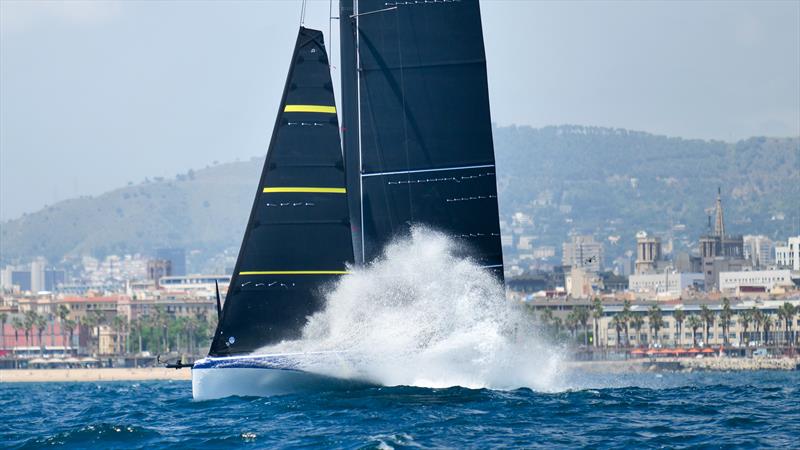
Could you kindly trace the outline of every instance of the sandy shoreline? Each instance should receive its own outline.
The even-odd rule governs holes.
[[[661,358],[653,360],[643,358],[615,361],[568,361],[564,363],[565,369],[584,372],[605,373],[630,373],[654,371],[690,371],[695,370],[718,371],[788,370],[798,370],[800,359],[792,358],[757,359],[735,358]],[[183,380],[191,380],[191,369],[143,368],[103,368],[101,369],[34,369],[0,370],[0,383],[7,382],[86,382],[109,381]]]
[[[100,369],[34,369],[0,370],[0,383],[11,382],[84,382],[107,381],[135,381],[158,380],[191,380],[191,369],[143,368],[102,368]]]

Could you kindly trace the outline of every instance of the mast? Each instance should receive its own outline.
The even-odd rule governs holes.
[[[363,265],[363,258],[361,220],[361,201],[359,139],[358,82],[356,46],[356,13],[354,0],[341,0],[339,13],[341,58],[340,64],[341,70],[341,115],[342,145],[344,154],[347,183],[349,193],[348,200],[355,260],[356,265]]]

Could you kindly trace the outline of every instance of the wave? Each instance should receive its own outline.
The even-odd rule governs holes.
[[[310,317],[300,340],[280,343],[257,352],[338,352],[346,357],[302,363],[305,370],[341,378],[356,378],[388,386],[403,385],[426,387],[461,386],[471,388],[510,389],[526,387],[538,390],[552,390],[560,372],[561,352],[542,337],[525,308],[506,299],[502,284],[473,261],[459,256],[459,246],[445,235],[423,227],[414,227],[408,237],[398,239],[387,246],[382,257],[363,268],[352,268],[351,274],[329,289],[324,309]]]

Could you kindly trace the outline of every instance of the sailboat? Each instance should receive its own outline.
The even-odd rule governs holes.
[[[300,27],[278,115],[240,251],[208,357],[192,364],[193,398],[202,399],[239,395],[263,396],[294,392],[319,383],[340,382],[303,370],[303,362],[332,355],[263,353],[263,347],[300,337],[309,316],[323,307],[322,287],[335,283],[352,268],[371,263],[392,239],[408,234],[413,226],[422,225],[438,230],[461,242],[460,251],[502,280],[503,268],[486,64],[478,0],[425,0],[421,1],[341,0],[340,7],[342,110],[337,112],[327,53],[321,31]]]

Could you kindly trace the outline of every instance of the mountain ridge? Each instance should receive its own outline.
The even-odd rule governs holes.
[[[517,210],[533,216],[535,225],[525,233],[534,236],[535,244],[559,246],[571,232],[622,236],[619,246],[629,246],[639,228],[668,234],[675,224],[684,224],[691,234],[698,235],[705,231],[705,209],[713,204],[717,186],[721,186],[730,230],[734,233],[752,232],[778,238],[796,232],[800,209],[791,199],[800,199],[800,138],[755,137],[735,142],[713,141],[662,136],[627,129],[566,125],[537,128],[510,125],[494,128],[501,216],[506,222]],[[104,194],[61,201],[34,213],[0,223],[0,263],[18,263],[42,254],[53,263],[70,256],[152,252],[157,247],[183,247],[210,255],[239,245],[263,162],[262,156],[245,161],[230,162],[184,173],[168,179],[158,178],[108,191]]]

